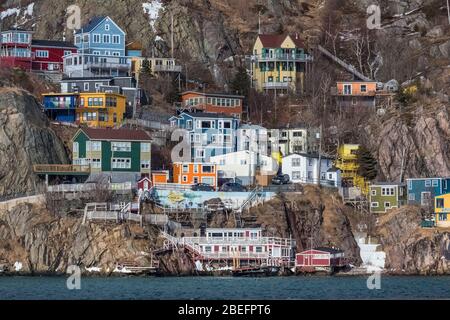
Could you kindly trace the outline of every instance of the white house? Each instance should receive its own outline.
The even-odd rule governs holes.
[[[268,130],[260,125],[243,124],[238,128],[237,133],[237,151],[242,151],[246,150],[266,155],[268,154],[268,149],[267,151],[268,143]]]
[[[276,160],[268,156],[259,154],[255,152],[245,150],[241,151],[210,157],[210,162],[217,165],[218,177],[220,179],[231,179],[239,182],[243,185],[251,185],[255,183],[256,174],[265,175],[274,175],[277,171],[277,165]]]
[[[304,183],[317,184],[319,165],[319,156],[316,154],[292,154],[282,158],[282,170],[283,174],[288,174],[293,183]],[[320,167],[320,184],[323,185],[336,187],[340,185],[341,175],[339,170],[333,167],[332,158],[325,156],[321,156]]]
[[[316,128],[308,128],[299,127],[295,128],[269,129],[268,134],[268,138],[270,145],[271,152],[281,151],[284,156],[295,153],[308,153],[317,152],[318,148],[318,137],[317,139],[318,129]]]

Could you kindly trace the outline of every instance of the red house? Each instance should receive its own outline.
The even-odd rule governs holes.
[[[137,183],[138,187],[138,191],[139,190],[147,191],[150,190],[152,186],[152,182],[150,178],[148,177],[142,177]]]
[[[344,252],[340,250],[332,248],[320,247],[301,252],[301,253],[296,254],[296,258],[295,263],[296,268],[302,269],[308,271],[314,271],[320,269],[325,269],[334,270],[332,269],[345,266]]]
[[[207,93],[192,91],[188,91],[181,94],[182,104],[181,109],[191,111],[197,112],[218,113],[232,116],[240,119],[243,112],[243,102],[244,96],[219,93]]]
[[[31,50],[32,32],[18,28],[14,28],[12,29],[0,32],[0,66],[5,67],[17,67],[29,71],[31,70],[32,57]]]
[[[49,71],[56,71],[63,72],[63,56],[78,52],[77,51],[77,47],[70,43],[65,41],[41,40],[32,40],[31,46],[32,52],[32,71],[40,71],[44,72]]]

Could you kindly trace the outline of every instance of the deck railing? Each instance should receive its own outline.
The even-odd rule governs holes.
[[[37,164],[39,165],[34,165],[33,168],[35,173],[56,173],[65,172],[72,173],[70,172],[77,173],[89,173],[90,171],[90,166],[80,165],[74,165],[52,164]]]

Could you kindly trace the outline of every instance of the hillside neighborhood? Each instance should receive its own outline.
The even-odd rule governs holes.
[[[37,182],[23,194],[1,194],[0,210],[10,211],[22,203],[44,203],[49,211],[77,212],[77,218],[83,224],[118,225],[127,224],[157,231],[157,240],[152,243],[151,262],[117,261],[116,272],[156,272],[167,262],[164,257],[183,250],[198,273],[229,272],[236,276],[321,272],[366,272],[385,269],[387,243],[374,233],[374,228],[387,226],[386,216],[419,212],[419,219],[409,220],[424,234],[449,232],[450,224],[450,174],[436,175],[425,169],[414,174],[407,170],[410,145],[402,143],[392,147],[401,164],[395,175],[388,172],[394,165],[394,155],[382,159],[374,152],[379,140],[355,133],[365,118],[394,119],[396,111],[410,108],[423,88],[423,83],[393,78],[383,82],[374,74],[353,66],[328,43],[312,45],[299,29],[286,32],[259,32],[245,40],[253,44],[228,84],[221,86],[204,82],[169,50],[165,55],[152,53],[127,33],[124,25],[107,15],[92,17],[73,33],[73,41],[37,38],[33,30],[18,26],[0,29],[0,67],[8,72],[36,78],[46,85],[34,94],[42,115],[61,141],[68,159],[46,161],[37,156],[30,169]],[[323,205],[309,207],[313,201],[305,197],[325,197],[336,206],[336,216],[351,212],[338,229],[348,228],[351,241],[337,235],[318,237],[314,230],[322,224],[314,217]],[[278,201],[282,203],[287,229],[263,220]],[[339,76],[316,79],[325,62]],[[7,257],[0,246],[0,272]],[[160,102],[154,88],[160,88],[166,101]],[[316,107],[313,112],[301,108],[306,104]],[[450,39],[448,27],[444,35]]]

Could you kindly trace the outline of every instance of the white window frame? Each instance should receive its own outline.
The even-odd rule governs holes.
[[[102,35],[100,34],[93,34],[93,43],[101,43]],[[98,41],[96,41],[96,39],[98,36]]]
[[[36,50],[36,57],[41,58],[49,58],[49,51],[47,50]]]
[[[151,150],[151,144],[149,143],[141,143],[141,152],[150,152]]]
[[[371,208],[378,208],[379,207],[379,203],[377,202],[371,202]]]

